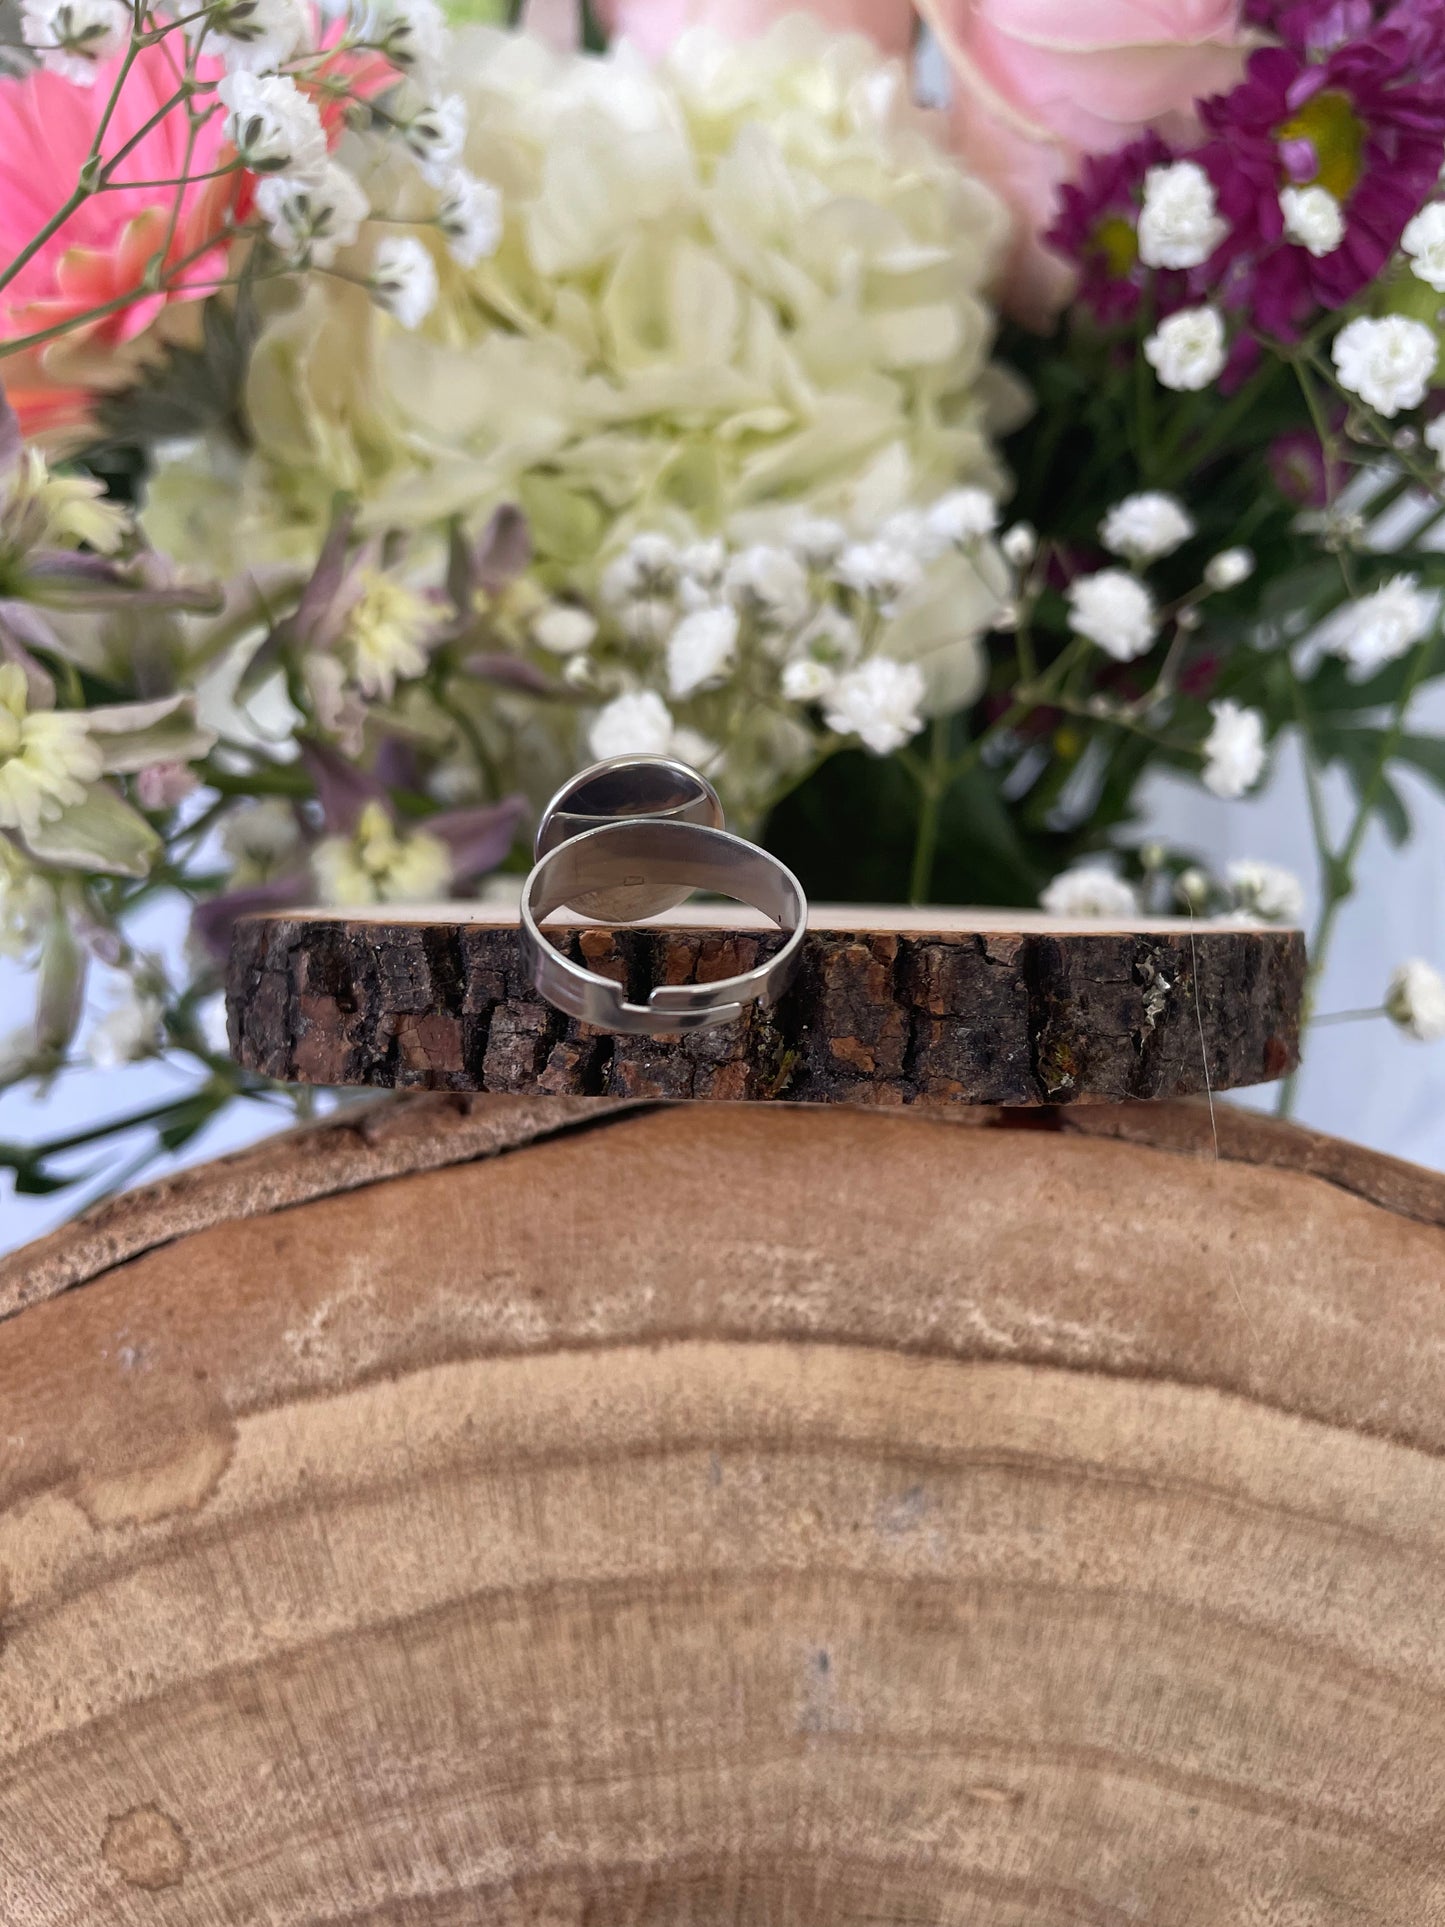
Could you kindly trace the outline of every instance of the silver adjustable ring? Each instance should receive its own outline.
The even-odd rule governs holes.
[[[772,855],[722,827],[722,809],[712,785],[685,764],[663,757],[633,757],[598,764],[572,779],[551,803],[537,832],[536,861],[522,892],[520,937],[522,953],[536,990],[554,1007],[599,1028],[636,1035],[690,1032],[737,1020],[749,1003],[771,1004],[781,997],[796,973],[806,932],[807,900],[797,878]],[[645,1004],[629,1002],[621,985],[572,961],[550,940],[541,923],[561,907],[610,923],[633,924],[675,907],[697,888],[732,897],[761,911],[782,929],[787,940],[771,958],[753,970],[707,984],[664,985],[654,988]]]

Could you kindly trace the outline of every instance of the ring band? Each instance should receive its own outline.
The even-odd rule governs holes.
[[[784,993],[797,970],[806,933],[807,900],[797,879],[779,860],[734,833],[697,823],[646,815],[604,823],[563,841],[540,858],[524,886],[521,908],[521,947],[535,987],[555,1008],[600,1028],[636,1035],[694,1031],[737,1020],[749,1003],[772,1004]],[[554,945],[540,927],[544,918],[580,897],[647,886],[709,890],[748,903],[765,914],[787,934],[785,943],[769,960],[751,971],[707,984],[666,985],[655,988],[645,1004],[627,1002],[622,986],[573,962]]]

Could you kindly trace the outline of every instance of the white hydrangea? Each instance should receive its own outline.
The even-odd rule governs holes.
[[[1137,894],[1129,884],[1102,866],[1088,865],[1060,874],[1049,884],[1040,897],[1041,909],[1054,917],[1120,920],[1133,920],[1141,913]]]
[[[1142,207],[1137,226],[1139,257],[1147,267],[1182,269],[1198,266],[1208,259],[1228,233],[1228,224],[1219,216],[1214,186],[1204,168],[1188,160],[1149,168],[1146,174]]]
[[[1235,908],[1242,915],[1268,922],[1295,926],[1303,921],[1306,905],[1304,888],[1298,877],[1287,868],[1257,859],[1238,859],[1226,866],[1226,879]]]
[[[298,265],[331,266],[340,250],[353,244],[369,211],[368,198],[352,174],[330,160],[316,177],[277,174],[262,177],[255,189],[255,205],[268,226],[268,237],[278,250]]]
[[[1417,1041],[1434,1042],[1445,1038],[1445,978],[1424,959],[1410,959],[1399,966],[1392,976],[1387,992],[1385,1007],[1392,1020]]]
[[[1174,391],[1199,391],[1211,385],[1222,373],[1227,361],[1225,324],[1220,312],[1212,307],[1205,305],[1178,311],[1165,319],[1144,343],[1145,356],[1163,386]]]
[[[918,734],[924,725],[920,711],[926,688],[923,673],[915,664],[900,663],[883,656],[873,656],[837,677],[827,695],[825,719],[829,728],[841,736],[856,736],[874,755],[890,755]]]
[[[666,755],[673,749],[675,738],[674,720],[663,699],[653,691],[637,691],[620,695],[607,704],[594,719],[589,735],[590,750],[598,761],[629,755]]]
[[[296,53],[308,36],[308,21],[298,0],[216,0],[187,24],[186,31],[194,39],[204,39],[204,52],[219,56],[230,70],[260,74],[277,70]]]
[[[92,1026],[85,1041],[85,1056],[98,1069],[114,1069],[156,1054],[164,1045],[163,1021],[164,1005],[158,997],[128,983],[107,1013]]]
[[[684,616],[668,641],[666,656],[669,690],[674,698],[682,698],[722,680],[734,662],[739,632],[739,618],[736,610],[725,605],[700,608]]]
[[[1345,659],[1357,673],[1368,674],[1399,658],[1431,632],[1439,614],[1440,594],[1424,590],[1417,575],[1401,573],[1375,591],[1341,607],[1322,625],[1318,639],[1324,650]]]
[[[130,8],[120,0],[24,0],[21,15],[21,33],[26,45],[37,54],[43,67],[80,86],[93,86],[97,65],[112,59],[124,50],[134,22]]]
[[[257,76],[243,70],[226,73],[217,87],[217,96],[226,110],[225,133],[245,167],[255,173],[287,173],[297,177],[320,180],[328,164],[327,140],[317,107],[289,76],[272,74]]]
[[[451,94],[424,105],[402,123],[403,138],[425,177],[435,186],[442,187],[460,164],[468,132],[468,109],[460,95]]]
[[[576,656],[590,647],[598,634],[598,622],[589,611],[573,603],[553,602],[541,611],[531,624],[531,631],[534,641],[549,653],[564,657]]]
[[[1332,343],[1332,356],[1340,384],[1388,419],[1423,402],[1438,362],[1439,346],[1434,330],[1420,322],[1400,314],[1377,317],[1360,316],[1344,325]]]
[[[1111,508],[1100,525],[1100,540],[1110,552],[1136,562],[1147,563],[1169,555],[1194,535],[1196,525],[1177,498],[1164,492],[1151,490],[1129,495]]]
[[[1286,238],[1302,246],[1314,257],[1322,258],[1335,252],[1344,241],[1345,223],[1340,203],[1328,189],[1318,185],[1304,186],[1286,186],[1279,197]]]
[[[1413,273],[1438,292],[1445,293],[1445,202],[1436,201],[1429,204],[1412,219],[1404,230],[1401,245],[1409,259]]]
[[[741,550],[728,564],[725,580],[728,594],[739,607],[764,626],[779,629],[793,628],[805,619],[813,602],[807,573],[797,556],[785,547],[760,543]]]
[[[441,197],[437,215],[437,224],[446,240],[453,259],[463,268],[471,268],[497,252],[503,234],[503,205],[500,190],[491,182],[478,179],[462,169],[453,169],[440,181]]]
[[[1211,591],[1218,593],[1227,591],[1241,585],[1251,577],[1255,568],[1255,557],[1248,548],[1236,547],[1217,553],[1207,564],[1204,571],[1204,582]]]
[[[1072,629],[1118,661],[1130,661],[1148,652],[1155,640],[1158,620],[1154,599],[1146,586],[1124,570],[1108,568],[1070,583],[1067,593]]]
[[[1259,711],[1242,707],[1227,698],[1210,704],[1214,722],[1204,745],[1205,766],[1203,776],[1204,785],[1219,797],[1231,799],[1241,797],[1258,781],[1266,761],[1264,718]]]
[[[416,236],[393,236],[382,240],[376,249],[368,285],[374,300],[408,329],[418,328],[435,306],[440,289],[435,262],[425,244]]]

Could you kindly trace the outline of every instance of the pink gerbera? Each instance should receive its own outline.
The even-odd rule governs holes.
[[[187,162],[187,115],[178,107],[160,112],[175,95],[179,76],[173,51],[163,43],[142,49],[126,79],[106,134],[104,153],[114,156],[136,135],[141,136],[116,170],[116,185],[89,197],[0,292],[0,342],[13,341],[69,322],[80,324],[39,349],[0,361],[8,391],[27,434],[63,435],[83,425],[99,390],[117,385],[128,360],[120,351],[152,327],[168,303],[202,296],[223,275],[229,240],[227,214],[243,214],[250,178],[236,173],[205,180],[226,158],[220,112],[203,124]],[[65,202],[79,176],[120,67],[116,60],[98,67],[93,87],[81,87],[50,71],[0,79],[0,262],[12,260]],[[162,250],[171,274],[164,289],[146,291],[146,269]],[[216,81],[224,70],[217,61],[201,61],[198,79]],[[142,186],[186,175],[192,180],[185,188]],[[79,319],[103,306],[109,310],[88,323]]]

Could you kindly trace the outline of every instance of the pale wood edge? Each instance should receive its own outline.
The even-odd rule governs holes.
[[[167,1243],[229,1221],[244,1220],[402,1176],[500,1155],[567,1130],[587,1127],[648,1105],[641,1099],[423,1093],[392,1095],[348,1107],[343,1114],[270,1137],[253,1146],[107,1200],[59,1229],[0,1260],[0,1321]]]
[[[566,1131],[593,1127],[660,1106],[658,1100],[420,1093],[390,1095],[106,1201],[62,1228],[0,1259],[0,1321],[58,1295],[168,1242],[212,1228],[402,1177],[506,1154]],[[1396,1216],[1445,1227],[1445,1176],[1309,1129],[1225,1104],[1216,1104],[1213,1123],[1203,1100],[1091,1105],[1031,1114],[984,1106],[886,1112],[888,1118],[920,1128],[1033,1128],[1120,1140],[1162,1153],[1214,1160],[1217,1137],[1219,1159],[1298,1173],[1344,1190]]]

